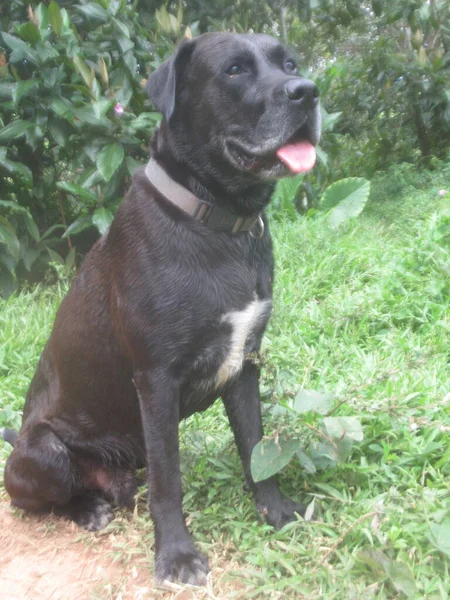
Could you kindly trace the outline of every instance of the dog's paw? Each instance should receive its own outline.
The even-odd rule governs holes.
[[[293,501],[281,494],[281,497],[274,503],[268,506],[262,505],[258,505],[258,510],[264,517],[268,523],[278,530],[283,528],[288,523],[297,520],[297,515],[303,518],[305,514],[306,508],[304,505]]]
[[[169,548],[163,548],[158,554],[156,561],[156,577],[159,582],[168,581],[201,586],[206,584],[206,577],[210,570],[207,557],[198,551],[192,543],[188,542],[175,544]]]
[[[97,495],[92,497],[86,496],[80,503],[72,513],[73,520],[81,527],[89,531],[97,531],[104,528],[114,518],[114,514],[111,505],[105,500]]]

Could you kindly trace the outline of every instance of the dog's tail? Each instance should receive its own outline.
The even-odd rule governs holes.
[[[1,430],[0,428],[0,438],[1,438],[12,446],[14,447],[14,446],[19,434],[16,430],[6,428],[2,428]]]

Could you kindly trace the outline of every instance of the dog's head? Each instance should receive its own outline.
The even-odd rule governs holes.
[[[223,33],[211,33],[181,43],[176,52],[149,76],[147,88],[151,100],[164,117],[170,143],[175,156],[195,170],[212,175],[211,170],[219,171],[217,178],[230,176],[241,179],[273,180],[287,175],[310,170],[315,162],[315,147],[320,137],[320,124],[319,93],[316,85],[298,74],[297,62],[291,51],[270,36]]]

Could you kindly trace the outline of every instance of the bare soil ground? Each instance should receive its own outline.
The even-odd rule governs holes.
[[[150,566],[153,556],[146,557],[140,548],[129,548],[139,534],[130,522],[127,532],[90,534],[82,531],[74,524],[53,516],[42,516],[26,515],[11,509],[6,501],[0,500],[0,600],[148,600],[156,598],[175,600],[218,598],[210,585],[205,589],[193,589],[174,585],[169,588],[154,587],[154,582]],[[218,576],[224,570],[213,566],[213,570]],[[116,550],[122,547],[127,548],[123,554]]]
[[[139,600],[147,597],[148,585],[152,580],[146,560],[138,559],[127,566],[120,561],[113,562],[111,536],[92,536],[90,545],[83,538],[88,537],[78,529],[75,524],[51,516],[41,517],[20,515],[12,512],[7,503],[0,502],[0,600],[87,600],[93,598],[117,598]],[[124,585],[124,579],[127,584],[125,592],[121,594],[121,589]]]

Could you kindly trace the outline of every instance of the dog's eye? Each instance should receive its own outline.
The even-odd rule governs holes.
[[[243,70],[241,66],[237,64],[233,64],[227,71],[227,73],[232,76],[240,74],[244,71]]]
[[[294,61],[290,59],[288,59],[285,64],[286,69],[289,71],[296,71],[297,67]]]

